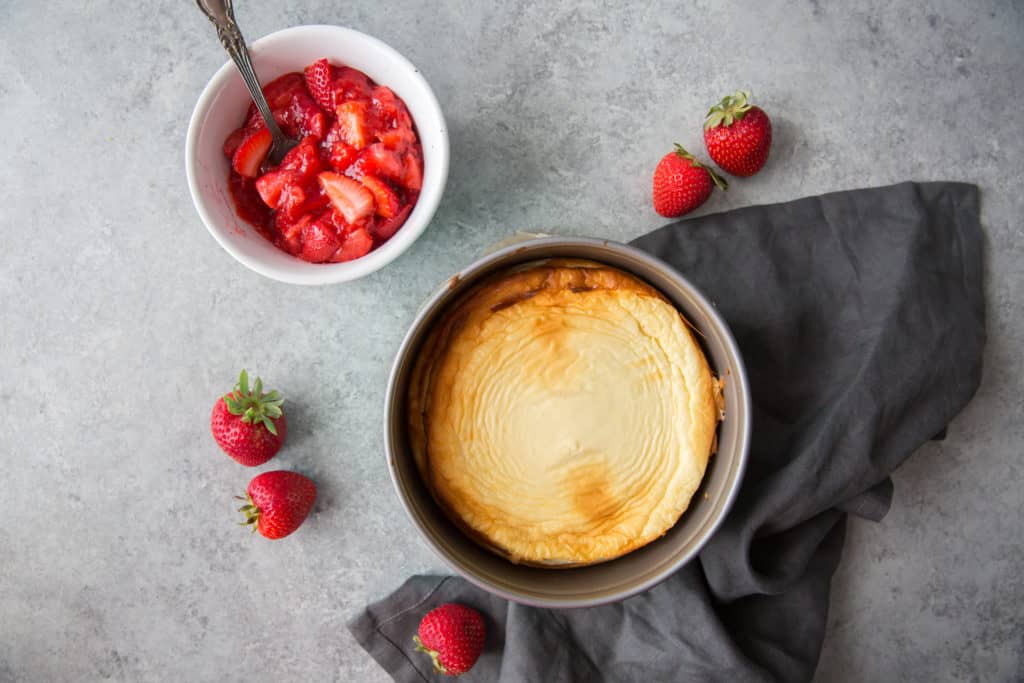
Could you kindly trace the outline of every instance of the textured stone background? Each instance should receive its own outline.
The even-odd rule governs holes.
[[[453,144],[449,191],[431,228],[406,256],[372,277],[343,287],[301,288],[265,280],[235,263],[209,236],[192,208],[182,164],[189,113],[207,78],[226,60],[207,22],[190,2],[0,2],[0,128],[8,134],[0,170],[0,409],[3,415],[0,545],[0,681],[259,681],[384,680],[384,675],[347,634],[344,621],[412,573],[442,569],[415,535],[390,488],[379,430],[387,365],[416,306],[434,285],[516,227],[629,240],[663,223],[649,207],[650,171],[674,140],[702,153],[699,122],[708,104],[734,88],[749,87],[775,121],[776,137],[768,169],[705,205],[706,212],[906,179],[974,180],[982,187],[988,275],[989,338],[983,387],[942,443],[928,444],[897,474],[894,510],[880,525],[853,521],[844,563],[836,578],[830,629],[819,680],[1020,680],[1024,675],[1021,452],[1024,441],[1024,113],[1024,7],[1018,2],[807,2],[579,3],[509,2],[496,9],[469,2],[238,2],[237,14],[249,38],[304,22],[348,25],[390,42],[423,70],[446,110]],[[253,475],[220,454],[206,431],[209,407],[245,365],[289,396],[290,443],[270,467],[298,468],[317,479],[323,496],[302,532],[278,544],[251,537],[236,527],[232,496]]]

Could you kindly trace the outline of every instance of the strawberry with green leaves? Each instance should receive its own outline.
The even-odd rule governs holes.
[[[252,479],[247,488],[246,497],[235,497],[247,503],[238,509],[246,516],[243,526],[249,526],[267,539],[278,539],[289,535],[299,528],[309,514],[316,500],[317,488],[314,482],[303,475],[289,471],[279,470],[260,474]]]
[[[457,676],[467,672],[476,662],[483,650],[485,642],[485,626],[481,614],[475,609],[456,603],[445,603],[427,613],[420,623],[417,634],[413,636],[417,651],[425,652],[432,660],[435,671],[446,675]]]
[[[772,139],[771,121],[763,110],[749,103],[750,93],[746,91],[739,91],[724,98],[710,109],[704,125],[704,137],[708,152],[714,162],[725,171],[735,176],[744,177],[751,176],[758,172],[767,161]]]
[[[680,145],[676,143],[674,151],[665,155],[656,166],[653,177],[653,206],[660,215],[667,217],[677,217],[694,210],[704,203],[711,195],[715,187],[725,191],[728,186],[725,180],[712,170],[700,162]]]
[[[241,464],[249,467],[261,465],[273,457],[282,446],[287,430],[286,419],[281,407],[284,399],[275,390],[264,394],[262,381],[258,376],[250,389],[247,372],[243,369],[240,374],[239,381],[232,391],[218,399],[213,408],[211,419],[211,430],[214,438],[224,452]]]

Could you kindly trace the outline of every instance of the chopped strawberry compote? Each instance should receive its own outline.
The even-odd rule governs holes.
[[[276,167],[266,163],[272,139],[254,105],[250,105],[243,125],[228,136],[222,150],[231,162],[229,185],[239,216],[256,227],[273,244],[296,257],[315,263],[348,261],[360,257],[383,244],[401,228],[418,199],[423,179],[423,152],[415,127],[404,102],[385,86],[377,85],[359,70],[331,65],[325,58],[306,66],[304,73],[287,73],[262,88],[276,119],[285,134],[301,140]]]

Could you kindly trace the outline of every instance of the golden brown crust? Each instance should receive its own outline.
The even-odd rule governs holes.
[[[550,566],[575,566],[613,559],[658,538],[678,520],[702,479],[718,422],[713,380],[707,362],[681,316],[660,293],[631,275],[590,261],[554,260],[503,272],[470,291],[433,325],[422,346],[410,380],[408,403],[410,441],[417,467],[438,503],[459,526],[482,545],[517,562]]]

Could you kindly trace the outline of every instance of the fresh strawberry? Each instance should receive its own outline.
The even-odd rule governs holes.
[[[272,142],[272,136],[267,128],[263,127],[255,130],[248,135],[236,149],[232,159],[232,165],[235,171],[245,177],[254,178],[258,176],[260,167],[270,149]]]
[[[299,528],[311,511],[317,496],[317,487],[313,481],[298,473],[281,470],[262,473],[253,478],[248,485],[246,497],[235,497],[247,503],[238,510],[246,515],[246,520],[241,524],[250,526],[268,539],[279,539],[289,535]]]
[[[307,89],[313,98],[320,107],[329,111],[333,109],[333,104],[331,88],[331,83],[334,77],[333,68],[325,57],[305,67],[304,74]]]
[[[327,219],[322,218],[308,224],[303,230],[303,245],[300,256],[304,260],[315,263],[327,262],[337,251],[341,245],[336,229]]]
[[[725,171],[735,176],[746,177],[757,173],[764,165],[768,158],[772,138],[771,121],[762,109],[749,104],[750,92],[739,91],[733,95],[727,96],[711,108],[704,125],[704,136],[707,149],[713,161]]]
[[[398,212],[400,208],[400,201],[398,196],[392,188],[384,181],[372,175],[366,175],[360,181],[374,196],[376,207],[376,213],[385,218],[393,218]]]
[[[384,242],[394,235],[407,219],[413,208],[412,202],[404,206],[394,217],[386,220],[377,222],[371,230],[378,242]]]
[[[264,394],[261,378],[257,377],[250,392],[247,373],[242,369],[238,383],[231,392],[218,399],[214,406],[211,417],[211,430],[214,438],[223,451],[242,465],[256,466],[264,463],[274,456],[280,448],[286,435],[287,425],[281,406],[283,400],[275,390]]]
[[[481,614],[475,609],[456,603],[446,603],[428,612],[421,621],[418,628],[418,634],[413,636],[417,651],[425,652],[431,657],[436,672],[454,676],[460,675],[470,670],[483,651],[485,640],[485,626]]]
[[[705,202],[716,186],[723,190],[727,190],[727,183],[711,169],[701,163],[677,143],[676,150],[664,156],[655,169],[653,179],[653,202],[655,210],[664,217],[677,217],[695,209]]]
[[[344,236],[342,245],[330,260],[337,262],[350,261],[362,257],[371,251],[373,246],[373,238],[365,227],[355,227],[347,232]]]
[[[405,155],[404,160],[403,177],[402,181],[404,186],[408,189],[418,191],[422,188],[423,172],[423,162],[419,155],[410,150]]]
[[[337,122],[342,138],[345,142],[358,150],[364,149],[371,142],[371,133],[368,121],[368,108],[366,103],[358,101],[349,101],[343,103],[336,108]]]
[[[318,176],[321,187],[334,206],[342,215],[347,223],[353,224],[366,217],[372,215],[375,207],[373,194],[357,181],[335,172],[325,171]]]

